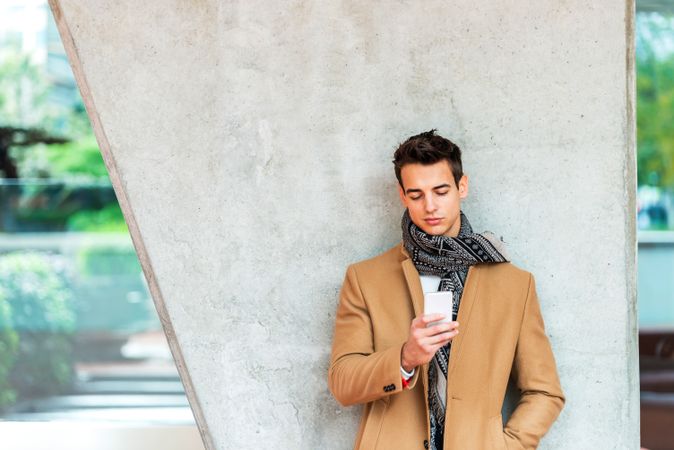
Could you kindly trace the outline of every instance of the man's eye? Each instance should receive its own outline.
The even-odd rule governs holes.
[[[443,191],[445,192],[437,192],[438,195],[445,195],[449,192],[447,191]]]
[[[418,197],[411,197],[412,200],[418,200],[422,198],[421,196],[416,196]]]

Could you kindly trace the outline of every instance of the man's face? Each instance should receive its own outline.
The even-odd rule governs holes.
[[[404,188],[398,185],[400,198],[404,206],[408,209],[412,222],[425,232],[432,235],[443,235],[454,237],[458,235],[460,228],[460,202],[468,195],[468,178],[464,175],[460,180],[457,187],[448,161],[443,160],[433,164],[425,165],[416,163],[404,165],[401,170],[401,176]]]

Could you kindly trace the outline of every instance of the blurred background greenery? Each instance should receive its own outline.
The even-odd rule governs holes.
[[[637,156],[638,178],[639,228],[646,230],[674,230],[674,37],[674,17],[656,12],[642,12],[637,14],[636,23],[637,121]]]
[[[136,375],[113,376],[129,366],[138,373],[141,369],[139,363],[151,360],[150,355],[162,354],[160,373],[145,373],[144,379],[166,376],[177,381],[177,375],[139,262],[57,30],[46,0],[12,1],[0,3],[0,413],[13,413],[15,419],[25,412],[39,410],[35,399],[52,398],[50,405],[58,404],[55,396],[95,392],[95,385],[90,383],[84,389],[81,384],[92,379],[93,370],[106,380],[112,377],[121,385],[124,381],[137,380]],[[125,344],[142,335],[147,347],[136,347],[133,355],[124,352]],[[123,392],[137,392],[129,381]]]

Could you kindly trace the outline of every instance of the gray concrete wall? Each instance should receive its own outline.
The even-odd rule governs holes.
[[[462,146],[472,191],[465,209],[477,229],[491,229],[504,237],[517,264],[536,274],[544,315],[568,402],[541,449],[638,448],[639,426],[635,296],[634,157],[632,3],[611,1],[394,2],[318,1],[92,1],[52,0],[52,5],[155,300],[208,447],[222,449],[270,447],[348,449],[352,445],[360,408],[341,408],[327,392],[326,375],[337,295],[347,264],[382,251],[400,240],[398,203],[391,161],[393,147],[408,135],[435,127]]]

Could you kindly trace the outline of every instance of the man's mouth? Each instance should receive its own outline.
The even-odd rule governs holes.
[[[427,223],[430,225],[435,225],[439,224],[442,219],[440,218],[426,218],[425,221]]]

